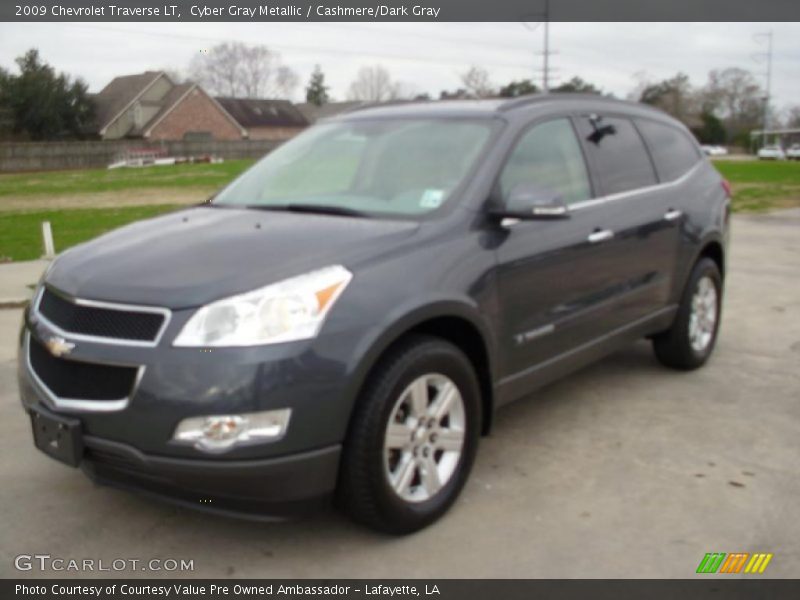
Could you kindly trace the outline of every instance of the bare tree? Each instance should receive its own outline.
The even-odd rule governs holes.
[[[190,70],[193,79],[214,94],[235,97],[258,98],[291,96],[298,83],[298,78],[295,72],[281,63],[280,54],[262,45],[251,46],[240,42],[220,44],[195,57],[190,64]]]
[[[627,95],[626,98],[631,101],[638,102],[645,89],[652,85],[653,81],[649,73],[643,70],[640,70],[633,73],[632,77],[635,83],[634,87],[630,91]]]
[[[375,65],[370,67],[362,67],[358,72],[357,78],[351,83],[348,94],[349,99],[370,102],[382,102],[397,99],[401,97],[403,92],[401,84],[393,82],[387,69],[379,65]]]
[[[758,116],[763,108],[763,92],[751,72],[734,67],[721,70],[713,70],[709,72],[708,81],[703,90],[705,102],[720,112],[722,116],[734,123],[742,123],[757,120]]]
[[[800,105],[796,105],[786,109],[786,114],[785,123],[786,127],[791,128],[800,128]]]
[[[473,65],[468,71],[460,75],[461,80],[467,92],[471,95],[478,98],[485,98],[493,96],[495,92],[489,78],[488,72],[484,69]]]
[[[299,83],[299,78],[296,72],[289,67],[284,65],[278,66],[275,82],[275,89],[276,87],[278,97],[290,97]]]
[[[686,124],[690,124],[701,112],[698,105],[696,91],[692,86],[688,76],[682,73],[677,73],[676,75],[668,79],[646,85],[641,91],[637,101],[655,106],[666,112]]]
[[[161,69],[174,84],[180,84],[185,82],[186,78],[181,70],[169,67],[167,68]]]
[[[394,99],[400,100],[401,99],[424,99],[425,94],[419,90],[418,86],[412,83],[404,82],[395,82],[393,85]]]
[[[241,87],[241,73],[239,65],[242,44],[233,44],[223,43],[193,58],[189,68],[192,78],[212,93],[226,96],[235,97],[242,92]]]
[[[709,74],[707,83],[701,91],[703,105],[705,110],[721,118],[729,137],[736,143],[745,144],[749,143],[749,131],[763,126],[764,94],[753,74],[743,69],[734,67],[721,70],[712,70]]]

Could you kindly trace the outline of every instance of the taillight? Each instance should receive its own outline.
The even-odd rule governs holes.
[[[724,190],[726,195],[728,198],[732,197],[732,191],[731,184],[727,181],[728,180],[722,179],[721,184]]]

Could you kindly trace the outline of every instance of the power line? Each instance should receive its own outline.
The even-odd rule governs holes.
[[[128,34],[163,38],[210,42],[230,42],[231,38],[170,33],[162,33],[154,31],[145,31],[91,24],[64,23],[62,26]],[[350,50],[339,48],[297,44],[293,43],[273,42],[269,44],[275,48],[315,54],[323,53],[327,55],[334,54],[364,57],[364,52],[359,50]],[[370,56],[394,60],[413,62],[437,63],[442,65],[463,67],[465,63],[456,59],[441,59],[428,56],[416,58],[407,55],[374,52],[370,52]],[[494,62],[487,65],[491,67],[526,69],[527,65],[519,63]]]
[[[380,35],[387,33],[392,33],[400,35],[404,37],[414,37],[431,41],[431,35],[429,34],[412,31],[394,31],[383,29],[378,29],[373,25],[362,25],[355,23],[337,23],[335,27],[340,28],[362,31]],[[519,51],[524,48],[523,43],[501,43],[493,40],[490,45],[481,47],[483,50],[504,49]],[[444,36],[437,32],[435,37],[436,41],[444,41],[474,45],[476,41],[475,37],[469,38],[454,36]],[[394,23],[401,26],[416,26],[421,23],[401,23]],[[326,24],[313,22],[305,25],[311,25],[327,27]],[[482,26],[492,25],[490,23],[482,23]],[[539,23],[531,30],[535,30]],[[434,23],[437,27],[440,24]]]

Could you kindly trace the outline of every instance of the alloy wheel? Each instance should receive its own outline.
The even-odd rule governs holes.
[[[445,375],[431,373],[416,378],[400,395],[391,412],[384,438],[384,473],[395,494],[403,500],[414,503],[427,501],[433,497],[446,485],[456,472],[464,446],[466,421],[466,413],[463,398],[456,384]]]
[[[689,320],[689,338],[692,348],[695,352],[702,353],[707,349],[714,336],[718,314],[718,294],[714,281],[708,276],[703,276],[698,281],[691,303],[691,310]]]

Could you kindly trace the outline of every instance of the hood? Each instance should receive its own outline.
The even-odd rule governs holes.
[[[341,264],[353,270],[359,260],[365,260],[392,249],[418,229],[417,222],[231,208],[198,207],[139,222],[114,231],[70,250],[57,259],[47,276],[47,282],[58,290],[79,298],[134,304],[156,305],[173,309],[195,307],[226,296],[247,291],[328,265]]]

